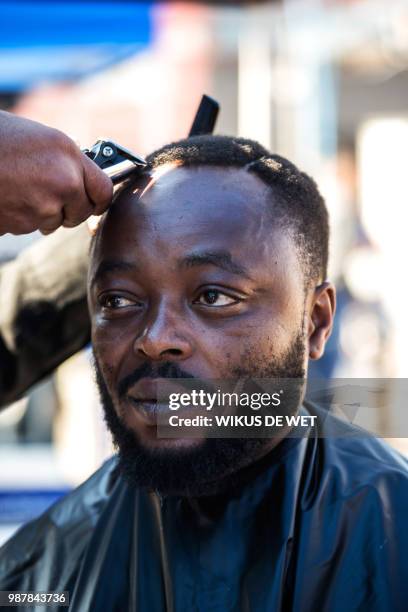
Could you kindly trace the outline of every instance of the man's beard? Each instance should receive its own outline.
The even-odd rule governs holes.
[[[208,438],[192,448],[172,448],[151,449],[140,442],[137,437],[123,422],[116,411],[95,355],[94,367],[106,424],[112,435],[114,444],[118,451],[118,468],[128,482],[133,487],[143,487],[165,495],[201,496],[213,494],[222,491],[228,486],[235,486],[239,481],[239,471],[263,456],[271,445],[271,438]],[[305,375],[304,360],[305,344],[303,334],[299,333],[282,359],[271,361],[266,366],[254,365],[257,361],[249,354],[245,360],[248,364],[233,369],[230,375],[237,379],[301,379],[300,384],[291,386],[291,413],[295,412],[302,400]],[[176,362],[167,362],[154,367],[147,363],[119,383],[118,396],[122,396],[130,386],[142,378],[194,378],[180,369]]]

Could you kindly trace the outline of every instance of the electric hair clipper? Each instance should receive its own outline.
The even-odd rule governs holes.
[[[81,150],[104,171],[111,179],[114,185],[118,184],[137,171],[143,172],[148,166],[147,162],[141,157],[111,140],[100,139],[89,149]],[[199,135],[212,133],[215,125],[219,110],[219,104],[209,96],[203,95],[192,125],[189,133],[189,137]]]

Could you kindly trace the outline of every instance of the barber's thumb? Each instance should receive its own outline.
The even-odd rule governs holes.
[[[113,185],[111,179],[91,160],[84,154],[82,154],[83,158],[84,180],[85,191],[86,191],[88,198],[93,206],[93,213],[96,215],[100,215],[108,208],[112,201],[113,193]]]

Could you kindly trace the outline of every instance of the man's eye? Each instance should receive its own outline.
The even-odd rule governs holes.
[[[200,294],[199,298],[194,303],[202,304],[208,306],[220,307],[232,305],[238,303],[239,299],[230,296],[217,290],[208,290]]]
[[[104,308],[112,310],[115,310],[123,308],[134,305],[135,302],[125,297],[118,295],[108,295],[100,297],[100,305]]]

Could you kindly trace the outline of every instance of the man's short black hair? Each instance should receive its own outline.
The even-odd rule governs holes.
[[[188,138],[166,145],[146,157],[150,167],[154,169],[167,163],[180,162],[184,166],[214,165],[220,167],[232,167],[243,168],[256,175],[271,188],[274,219],[291,232],[298,248],[300,260],[303,264],[307,284],[312,283],[317,284],[325,280],[327,275],[329,228],[328,215],[325,203],[313,179],[301,171],[293,164],[281,156],[268,152],[262,145],[252,140],[228,136],[203,135]]]

